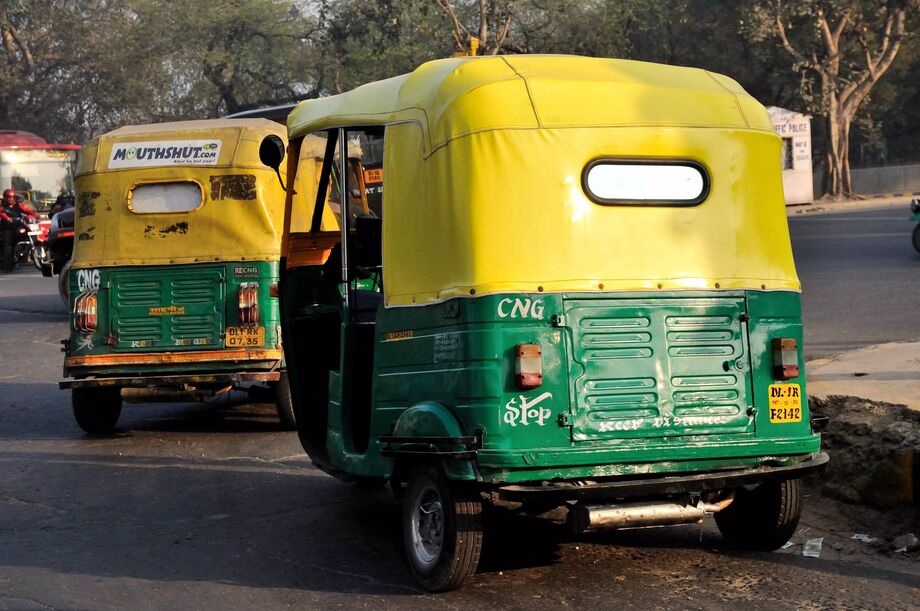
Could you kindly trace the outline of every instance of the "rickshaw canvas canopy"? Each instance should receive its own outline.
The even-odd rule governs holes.
[[[91,140],[83,150],[78,160],[74,268],[126,265],[142,265],[278,259],[283,217],[284,192],[273,171],[260,163],[258,151],[264,137],[271,134],[286,138],[284,127],[265,119],[220,119],[122,127]],[[139,213],[131,209],[129,195],[135,187],[146,185],[166,185],[195,183],[201,188],[202,204],[188,212]],[[170,159],[202,145],[209,147],[205,152],[216,152],[214,159],[201,160]],[[150,157],[140,160],[140,148]]]
[[[701,70],[631,61],[561,56],[505,56],[431,61],[409,74],[362,86],[348,93],[300,103],[287,119],[291,137],[342,126],[388,125],[384,168],[384,240],[385,296],[387,306],[420,305],[456,297],[511,292],[564,292],[719,289],[798,290],[778,171],[781,142],[769,122],[765,109],[730,78]],[[590,200],[581,183],[585,166],[596,159],[697,162],[707,171],[709,193],[699,206],[603,205]]]

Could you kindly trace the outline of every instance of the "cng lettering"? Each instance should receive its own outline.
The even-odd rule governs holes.
[[[532,300],[529,298],[504,298],[498,304],[497,311],[499,318],[519,318],[521,319],[530,318],[538,320],[542,320],[544,315],[544,302],[541,300]]]
[[[82,292],[90,290],[94,291],[99,289],[101,283],[99,270],[81,270],[76,271],[76,275],[78,291]]]

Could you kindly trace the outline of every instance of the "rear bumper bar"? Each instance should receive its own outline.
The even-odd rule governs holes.
[[[222,350],[199,350],[179,352],[133,353],[115,353],[81,356],[66,356],[64,364],[65,369],[77,367],[131,365],[162,365],[216,362],[275,361],[280,361],[283,356],[281,349],[224,349]]]
[[[514,484],[498,487],[499,495],[506,500],[519,502],[528,499],[538,499],[542,501],[597,500],[636,497],[658,497],[732,488],[769,481],[796,479],[818,472],[823,469],[829,460],[827,453],[820,452],[805,460],[792,465],[758,467],[662,477],[571,482],[567,481],[549,482],[539,485]]]
[[[115,386],[121,388],[144,388],[158,386],[167,386],[213,384],[234,384],[246,382],[268,382],[280,380],[280,374],[277,370],[271,372],[252,372],[186,375],[146,376],[134,376],[91,378],[64,380],[59,383],[59,388],[64,389]]]

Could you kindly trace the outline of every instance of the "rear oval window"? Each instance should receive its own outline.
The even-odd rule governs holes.
[[[590,199],[596,203],[608,205],[672,205],[681,206],[696,205],[705,200],[709,190],[709,177],[704,167],[696,162],[686,161],[657,161],[595,160],[584,169],[583,188]]]
[[[201,204],[203,200],[201,187],[197,183],[184,181],[186,182],[171,182],[142,184],[135,187],[129,192],[128,205],[133,212],[142,214],[153,213],[178,213],[187,212],[197,209]]]

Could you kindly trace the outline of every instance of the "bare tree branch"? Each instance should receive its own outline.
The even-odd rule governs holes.
[[[472,36],[470,31],[458,18],[451,4],[450,0],[437,0],[438,3],[453,23],[453,36],[458,50],[465,50],[463,38],[464,34],[468,38]]]
[[[786,30],[782,15],[782,5],[781,0],[777,0],[774,6],[774,21],[777,33],[783,47],[798,62],[802,65],[819,72],[823,69],[815,56],[812,60],[809,60],[796,49],[792,45],[786,33]]]
[[[492,54],[495,55],[503,48],[505,40],[508,34],[514,15],[514,8],[510,7],[498,35],[495,40]]]

